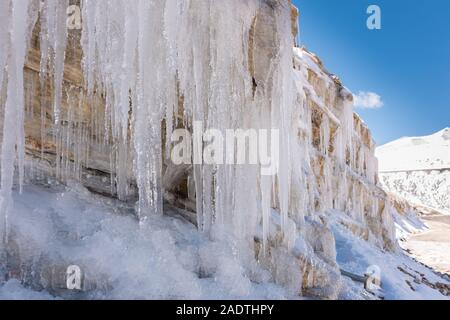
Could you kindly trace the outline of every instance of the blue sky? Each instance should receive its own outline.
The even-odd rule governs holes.
[[[380,145],[404,136],[418,136],[430,134],[450,126],[450,0],[296,0],[292,1],[300,10],[301,43],[320,57],[329,71],[339,76],[347,87],[356,94],[360,92],[373,92],[381,96],[383,107],[376,109],[356,109],[369,126],[376,141]],[[381,8],[382,30],[369,30],[366,26],[368,5],[376,4]]]

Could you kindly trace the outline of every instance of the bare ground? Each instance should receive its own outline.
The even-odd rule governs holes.
[[[437,272],[444,273],[450,276],[450,216],[438,215],[440,216],[427,216],[421,218],[429,228],[426,232],[410,236],[406,243],[406,249],[420,262],[432,268]]]

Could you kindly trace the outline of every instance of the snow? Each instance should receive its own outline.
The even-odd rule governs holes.
[[[450,214],[450,170],[443,171],[432,171],[430,172],[424,171],[386,173],[380,173],[380,180],[383,186],[386,190],[395,194],[407,200],[411,203],[417,205],[431,208],[440,212],[443,214]]]
[[[442,212],[450,215],[450,129],[447,128],[432,135],[423,137],[403,138],[385,145],[377,148],[376,154],[379,160],[380,180],[385,189],[409,201],[414,204],[425,206]]]
[[[396,234],[396,238],[400,244],[407,239],[410,235],[424,232],[428,229],[425,223],[420,220],[417,216],[415,212],[408,212],[404,215],[400,215],[398,212],[393,212],[394,221],[395,221]]]
[[[414,171],[425,171],[445,169],[450,169],[450,128],[447,128],[429,136],[419,137],[406,137],[386,144],[377,148],[376,155],[379,160],[379,172]]]
[[[85,299],[299,299],[292,292],[275,284],[270,272],[262,267],[252,258],[253,252],[237,252],[239,239],[221,229],[214,229],[212,238],[197,232],[194,226],[184,221],[175,209],[169,208],[166,216],[152,216],[149,224],[142,228],[133,214],[133,210],[121,202],[93,195],[76,183],[68,187],[25,186],[22,196],[14,190],[14,213],[11,217],[11,229],[16,235],[15,241],[23,263],[20,272],[25,280],[21,282],[13,279],[0,284],[0,299],[54,299],[59,297]],[[430,282],[450,283],[402,254],[387,253],[353,235],[338,222],[341,213],[333,212],[331,224],[336,241],[337,260],[341,269],[362,275],[369,266],[376,265],[381,269],[384,294],[386,299],[446,299],[439,292],[422,283],[414,283],[416,279],[400,271],[398,267],[412,274],[421,274]],[[43,266],[64,270],[72,264],[80,266],[85,276],[85,290],[74,295],[64,288],[64,282],[49,292],[42,291],[37,284],[45,274]],[[346,278],[340,295],[340,299],[371,299],[375,298],[356,283]],[[301,237],[295,241],[294,251],[303,252],[310,250]],[[271,219],[281,227],[281,219],[278,213],[272,211]],[[31,263],[35,271],[31,274],[27,273],[27,263]],[[416,291],[410,290],[407,280],[413,285]]]
[[[25,288],[18,280],[12,279],[2,285],[0,283],[0,300],[54,300],[55,298],[47,292],[40,292]]]
[[[401,246],[411,256],[437,271],[445,274],[450,272],[450,239],[447,235],[449,225],[447,220],[450,213],[450,129],[446,128],[432,135],[421,137],[403,138],[392,142],[378,148],[376,152],[379,159],[380,173],[380,183],[385,190],[394,196],[407,200],[412,207],[413,211],[400,214],[393,213],[396,222],[397,236]]]
[[[450,282],[435,274],[428,268],[414,261],[409,257],[401,253],[392,253],[386,252],[371,244],[353,235],[343,226],[339,222],[339,218],[332,222],[332,229],[336,239],[337,261],[341,269],[352,273],[361,275],[365,274],[368,268],[375,266],[380,269],[382,286],[384,298],[388,300],[447,300],[450,299],[426,284],[427,280],[432,283],[445,283],[449,286]],[[347,287],[343,292],[341,298],[346,299],[355,299],[366,294],[361,290],[362,285],[355,285],[355,283],[347,282]],[[413,291],[407,281],[414,287]],[[340,213],[336,213],[335,217],[339,217]]]
[[[42,268],[48,265],[56,271],[60,267],[64,270],[70,265],[79,265],[85,275],[86,288],[97,288],[78,295],[81,299],[176,299],[279,299],[294,298],[285,289],[273,284],[269,271],[262,268],[251,258],[252,252],[237,252],[238,240],[223,230],[215,229],[212,238],[197,232],[196,228],[182,219],[175,210],[169,208],[168,217],[153,216],[145,227],[140,227],[138,221],[132,214],[132,209],[117,201],[93,195],[78,184],[67,188],[59,187],[25,186],[23,195],[13,191],[14,203],[10,223],[11,232],[15,233],[15,242],[18,247],[17,253],[22,261],[20,273],[26,281],[25,285],[35,287],[45,273]],[[0,285],[0,299],[48,299],[53,297],[47,293],[39,293],[25,288],[17,281],[12,279]],[[28,275],[27,266],[31,262],[35,272]],[[62,295],[67,294],[63,289]]]

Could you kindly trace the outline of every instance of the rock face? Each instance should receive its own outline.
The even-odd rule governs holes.
[[[378,239],[383,241],[380,245],[392,248],[392,241],[393,233],[389,219],[390,204],[387,195],[378,185],[378,164],[374,152],[375,144],[367,127],[362,121],[352,110],[353,103],[352,96],[335,76],[328,74],[317,57],[304,50],[296,49],[296,72],[300,78],[302,73],[308,80],[305,90],[307,97],[306,109],[301,116],[305,125],[299,127],[299,135],[311,143],[313,147],[310,153],[312,171],[322,196],[314,202],[316,212],[334,210],[348,213],[351,219],[360,223],[368,228],[366,234],[373,234]],[[306,125],[311,121],[311,126]]]
[[[291,188],[287,209],[281,197],[275,197],[271,203],[276,213],[284,207],[289,217],[282,223],[272,221],[267,242],[255,236],[255,255],[258,261],[270,269],[276,282],[292,288],[293,292],[324,298],[336,298],[339,292],[340,272],[337,264],[334,237],[329,226],[329,220],[335,217],[334,212],[341,212],[339,222],[356,234],[388,250],[396,249],[390,202],[386,194],[378,186],[377,161],[374,155],[374,144],[368,128],[352,110],[353,96],[336,77],[327,72],[318,57],[304,49],[295,48],[293,58],[294,97],[295,105],[291,116],[295,135],[294,148],[289,151],[296,160],[289,177]],[[54,85],[51,73],[41,78],[39,73],[41,56],[39,34],[40,27],[38,23],[34,30],[25,68],[26,119],[25,123],[28,182],[34,182],[53,178],[61,182],[76,180],[94,192],[128,201],[136,201],[138,193],[132,164],[134,160],[129,149],[121,149],[122,144],[118,144],[109,120],[108,99],[100,89],[88,94],[82,68],[81,31],[69,30],[65,63],[62,102],[60,120],[55,124],[53,109]],[[251,78],[253,99],[269,97],[279,76],[273,70],[281,50],[292,50],[283,46],[294,41],[280,42],[280,17],[292,16],[292,33],[297,32],[297,10],[286,7],[283,1],[265,0],[260,2],[252,17],[252,24],[248,34],[247,62],[245,78]],[[190,165],[174,167],[168,159],[161,159],[163,166],[163,183],[166,201],[193,212],[198,204],[198,192],[192,192],[193,169]],[[184,120],[190,115],[185,111],[189,99],[178,91],[177,97],[179,126],[189,127]],[[275,190],[281,187],[280,178],[275,184]],[[165,131],[170,123],[163,123],[162,127]],[[131,129],[127,138],[131,140]]]
[[[54,79],[51,72],[41,77],[40,22],[34,29],[24,71],[26,106],[25,130],[26,138],[26,152],[30,159],[27,177],[30,182],[53,177],[62,182],[73,179],[79,181],[89,189],[98,193],[115,196],[117,195],[115,180],[117,170],[115,169],[116,153],[108,136],[109,129],[105,128],[105,102],[102,96],[98,95],[88,98],[84,86],[84,79],[82,69],[82,51],[80,41],[82,33],[78,30],[70,30],[68,34],[64,70],[64,78],[62,90],[61,121],[55,125],[53,113],[55,91],[53,83]]]

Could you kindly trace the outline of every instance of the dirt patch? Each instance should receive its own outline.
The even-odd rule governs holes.
[[[426,232],[409,237],[406,243],[406,248],[411,254],[414,257],[420,262],[432,268],[438,272],[446,274],[450,276],[450,216],[431,216],[422,218],[422,219],[429,228]]]

